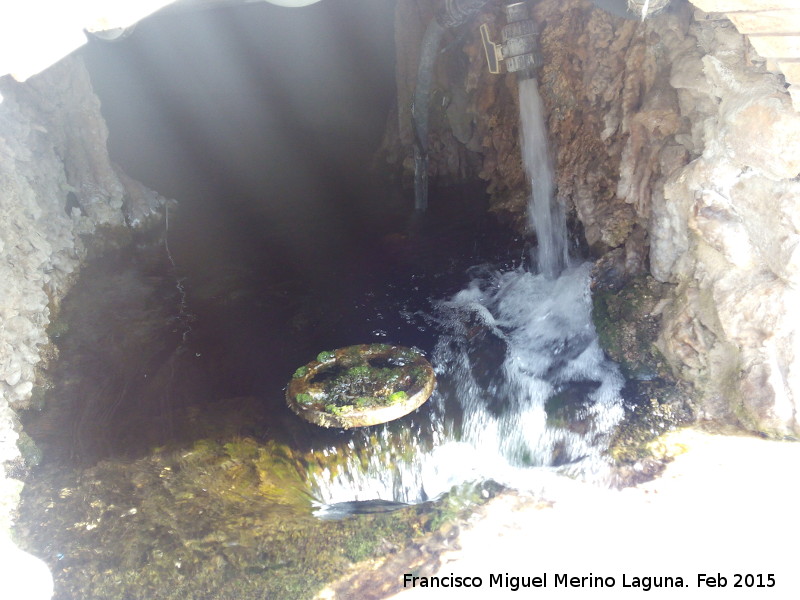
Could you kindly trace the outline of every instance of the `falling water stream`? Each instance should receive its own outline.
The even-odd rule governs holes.
[[[351,439],[345,468],[316,475],[312,486],[323,516],[345,502],[375,500],[414,503],[434,498],[463,482],[490,480],[517,488],[538,488],[556,472],[593,480],[602,479],[605,463],[603,455],[615,426],[623,417],[621,391],[624,381],[616,366],[603,355],[592,323],[589,285],[590,263],[569,262],[565,211],[554,195],[553,171],[548,148],[542,105],[535,78],[521,81],[520,94],[523,158],[532,189],[528,210],[529,220],[538,242],[531,269],[522,266],[506,271],[487,264],[471,268],[468,286],[451,297],[437,302],[427,319],[440,333],[432,358],[439,384],[431,401],[434,406],[429,426],[399,439],[394,427]]]

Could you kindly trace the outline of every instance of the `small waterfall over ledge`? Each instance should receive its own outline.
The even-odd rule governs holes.
[[[326,470],[314,476],[310,486],[322,508],[320,515],[337,514],[335,504],[377,500],[412,504],[432,499],[463,483],[487,480],[522,489],[539,489],[555,472],[590,480],[601,480],[607,466],[604,456],[610,437],[624,414],[620,394],[624,381],[616,366],[606,358],[599,345],[591,318],[590,263],[569,264],[565,211],[554,195],[554,181],[541,102],[535,78],[520,82],[520,96],[523,157],[532,188],[528,217],[538,240],[533,269],[500,270],[488,264],[471,268],[467,286],[451,298],[435,302],[433,314],[425,318],[440,334],[432,358],[439,385],[429,404],[430,417],[423,425],[391,424],[352,437],[345,448],[332,447],[324,451],[343,454],[337,471]]]

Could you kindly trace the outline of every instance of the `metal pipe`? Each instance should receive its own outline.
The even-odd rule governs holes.
[[[505,9],[507,21],[501,32],[502,44],[502,52],[507,71],[517,73],[519,79],[534,78],[536,69],[540,63],[538,38],[539,34],[537,26],[530,16],[529,5],[527,1],[517,1],[506,5]]]
[[[501,72],[500,63],[504,62],[507,72],[516,72],[521,79],[534,77],[536,68],[540,63],[538,47],[538,30],[535,23],[530,17],[528,2],[516,0],[505,6],[507,23],[501,30],[501,43],[496,43],[491,40],[491,35],[487,24],[481,25],[480,31],[486,55],[489,71],[496,74]]]

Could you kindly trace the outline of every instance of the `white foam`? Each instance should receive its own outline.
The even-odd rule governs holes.
[[[569,266],[564,210],[554,196],[554,181],[541,102],[535,80],[520,82],[523,159],[532,185],[528,214],[538,242],[536,273],[524,269],[502,272],[484,266],[473,269],[470,283],[450,299],[439,301],[431,318],[441,334],[432,359],[442,391],[430,401],[439,407],[430,420],[426,446],[416,436],[392,437],[385,426],[379,436],[357,438],[358,451],[344,458],[345,466],[335,474],[324,473],[313,480],[314,493],[322,505],[357,500],[383,500],[415,503],[436,497],[462,482],[491,479],[511,487],[539,492],[544,481],[552,482],[555,471],[586,480],[602,479],[606,465],[604,451],[623,413],[620,391],[624,382],[616,366],[607,360],[598,343],[591,317],[590,263]]]

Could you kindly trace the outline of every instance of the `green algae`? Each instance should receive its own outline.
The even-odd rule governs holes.
[[[296,401],[302,404],[314,404],[314,399],[312,395],[308,393],[302,392],[304,393],[298,393],[295,397]]]
[[[616,291],[609,290],[593,294],[593,320],[601,345],[611,358],[617,362],[627,379],[646,379],[658,376],[671,376],[671,371],[655,344],[660,331],[660,316],[655,307],[664,296],[666,286],[649,276],[640,276],[632,280],[620,290]]]
[[[428,533],[438,531],[455,521],[462,519],[472,514],[477,507],[485,503],[503,490],[502,486],[492,481],[485,481],[480,483],[465,483],[455,487],[437,503],[436,508],[425,522],[424,529]]]
[[[39,465],[42,459],[42,451],[35,442],[25,431],[21,431],[16,443],[22,458],[26,466],[31,467]]]
[[[331,351],[321,351],[317,356],[316,360],[322,363],[330,361],[335,358],[335,352]]]
[[[630,471],[630,476],[622,475],[631,483],[649,478],[657,472],[661,465],[646,466],[651,460],[650,442],[667,431],[693,421],[691,387],[676,377],[656,345],[661,326],[659,304],[669,288],[649,276],[640,276],[631,280],[621,290],[606,290],[593,294],[593,319],[600,343],[607,354],[619,365],[627,381],[623,390],[625,417],[617,429],[610,445],[609,454],[621,472]]]
[[[321,351],[314,361],[296,370],[292,379],[309,379],[301,393],[291,387],[287,397],[304,406],[316,405],[315,409],[337,416],[345,416],[357,410],[390,406],[408,399],[412,390],[423,388],[431,374],[418,363],[424,360],[420,351],[416,349],[391,346],[386,344],[373,344],[347,347],[333,351]]]
[[[374,367],[368,364],[362,364],[348,368],[324,381],[323,386],[325,397],[329,399],[328,405],[332,405],[341,409],[354,404],[354,399],[358,398],[363,406],[379,406],[391,403],[390,399],[392,395],[398,392],[397,387],[404,386],[407,390],[416,382],[407,375],[394,368],[386,368]]]
[[[224,440],[204,439],[180,449],[161,449],[134,461],[105,460],[90,468],[70,473],[57,468],[33,480],[26,489],[24,518],[18,523],[18,537],[51,565],[56,582],[56,600],[87,597],[110,599],[147,598],[151,600],[279,598],[283,600],[309,599],[326,583],[343,574],[353,562],[376,557],[455,517],[476,499],[413,506],[395,512],[357,515],[338,521],[320,521],[311,515],[312,500],[306,478],[315,467],[333,469],[321,452],[303,454],[275,441],[263,442],[250,437],[235,437]]]
[[[387,399],[387,404],[392,404],[403,401],[408,398],[407,392],[401,390],[390,394]]]

